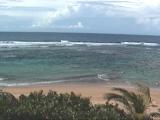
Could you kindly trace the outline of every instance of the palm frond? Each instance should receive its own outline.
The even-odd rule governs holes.
[[[119,92],[124,96],[125,96],[126,99],[130,101],[132,101],[133,97],[134,99],[135,93],[133,92],[129,92],[128,90],[121,88],[113,88],[114,91],[118,91]]]
[[[120,92],[125,99],[127,100],[130,105],[131,107],[132,105],[132,112],[139,113],[144,113],[144,111],[145,111],[147,107],[144,100],[143,96],[140,95],[133,92],[130,92],[122,88],[113,88],[113,90]]]
[[[125,89],[121,88],[113,88],[114,91],[119,93],[115,94],[117,93],[110,93],[105,95],[105,96],[108,101],[113,100],[117,101],[115,102],[119,102],[121,103],[125,106],[132,117],[133,119],[137,119],[139,120],[139,118],[141,119],[147,117],[146,112],[146,110],[149,106],[151,102],[150,90],[149,87],[146,86],[141,84],[137,84],[137,92],[129,91]]]
[[[132,96],[131,102],[133,107],[135,111],[135,113],[144,113],[146,110],[148,106],[146,105],[144,101],[143,96],[135,94],[132,94],[133,98]]]
[[[150,104],[152,102],[150,92],[150,88],[146,85],[138,83],[136,84],[138,92],[140,92],[143,96],[146,103],[146,104]]]
[[[129,104],[127,99],[123,96],[118,94],[112,93],[107,93],[109,94],[105,94],[104,98],[108,100],[108,102],[112,100],[114,100],[118,102],[122,103],[129,112],[132,112],[133,109],[132,108],[130,104]]]

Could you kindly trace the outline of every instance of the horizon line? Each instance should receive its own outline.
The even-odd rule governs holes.
[[[98,33],[94,32],[68,32],[54,31],[0,31],[0,33],[58,33],[73,34],[98,34],[113,35],[121,35],[136,36],[154,36],[159,37],[160,35],[156,34],[143,34],[129,33],[110,33],[96,32]]]

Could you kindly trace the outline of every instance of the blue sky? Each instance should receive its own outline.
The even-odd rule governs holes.
[[[55,32],[77,32],[106,33],[111,33],[134,34],[153,34],[160,35],[160,0],[0,0],[0,31],[43,31],[48,32],[46,31]]]

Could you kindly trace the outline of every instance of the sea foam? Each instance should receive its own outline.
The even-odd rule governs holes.
[[[59,80],[55,81],[48,81],[36,82],[26,83],[28,82],[20,83],[0,83],[0,87],[9,87],[20,86],[24,86],[37,85],[51,84],[58,83],[65,82],[68,80]]]
[[[0,48],[16,48],[31,47],[45,47],[60,46],[125,46],[123,45],[128,46],[152,46],[150,47],[160,46],[160,44],[156,43],[139,42],[129,42],[113,43],[107,43],[91,42],[71,42],[66,40],[62,40],[59,42],[30,42],[14,41],[0,41]]]

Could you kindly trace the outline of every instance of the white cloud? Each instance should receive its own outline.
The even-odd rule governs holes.
[[[84,28],[84,25],[80,22],[76,23],[78,24],[70,25],[68,27],[69,29],[82,28]]]
[[[70,12],[68,8],[66,8],[62,10],[58,10],[54,12],[48,12],[37,21],[35,21],[37,22],[32,25],[34,27],[41,27],[49,25],[56,20],[61,19],[59,18],[67,16],[71,13]]]
[[[103,2],[108,5],[108,7],[104,5],[103,6],[106,12],[106,15],[111,16],[126,17],[130,18],[134,18],[137,22],[139,24],[155,25],[160,24],[160,10],[159,12],[160,6],[160,0],[136,0],[120,1],[122,0],[116,1],[112,1],[112,0],[108,2],[107,1]]]
[[[0,15],[13,16],[11,17],[17,16],[20,20],[22,18],[31,19],[32,27],[44,27],[55,26],[55,23],[60,20],[64,20],[64,24],[66,18],[75,17],[80,18],[86,17],[91,18],[93,17],[98,18],[108,16],[106,17],[126,18],[130,18],[134,19],[137,23],[138,24],[143,24],[147,26],[150,25],[156,25],[156,26],[160,24],[160,0],[0,0]],[[75,22],[79,22],[75,25],[71,25],[70,28],[82,28],[84,27],[82,23],[77,21]],[[16,9],[19,8],[18,10]]]
[[[71,3],[70,4],[64,5],[64,7],[57,8],[57,10],[51,11],[44,14],[42,16],[39,20],[35,21],[37,22],[32,25],[32,26],[36,27],[40,27],[47,26],[54,22],[55,21],[66,18],[67,17],[68,17],[73,13],[75,13],[79,11],[79,6],[76,6]]]
[[[85,27],[82,22],[78,21],[80,22],[77,22],[76,24],[62,25],[56,25],[52,26],[52,28],[63,29],[81,29],[85,28]],[[34,26],[33,25],[33,27],[34,27]]]

